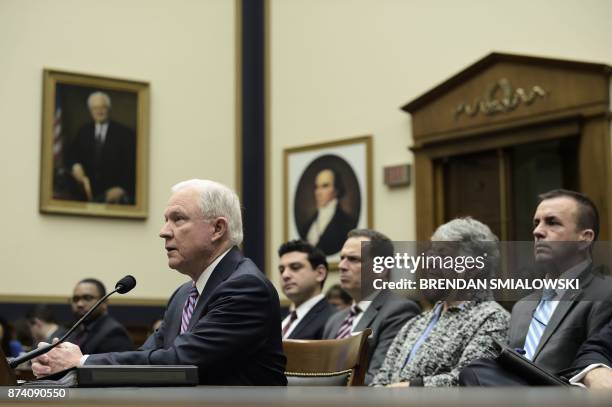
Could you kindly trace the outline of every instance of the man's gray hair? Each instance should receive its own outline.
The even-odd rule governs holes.
[[[218,217],[223,217],[227,219],[229,239],[233,245],[239,245],[243,239],[243,233],[241,207],[239,199],[235,192],[220,183],[209,180],[193,179],[177,183],[171,189],[173,193],[188,189],[192,189],[198,192],[200,196],[198,203],[202,211],[204,218],[208,220]]]
[[[96,92],[91,93],[88,98],[87,101],[88,108],[90,108],[91,110],[92,102],[93,98],[98,97],[99,97],[103,98],[106,105],[110,110],[111,106],[111,100],[108,94],[105,93],[100,91],[96,91]]]
[[[500,254],[498,245],[499,239],[491,230],[487,225],[471,217],[463,217],[454,219],[438,227],[431,237],[431,241],[461,242],[459,246],[464,255],[475,256],[479,256],[487,253],[485,264],[490,276],[495,275],[499,266]]]

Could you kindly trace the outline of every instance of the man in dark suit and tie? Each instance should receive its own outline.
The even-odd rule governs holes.
[[[105,301],[97,308],[90,315],[79,328],[68,337],[67,341],[77,344],[83,353],[92,354],[133,350],[134,345],[126,329],[108,313],[108,305]],[[106,295],[106,288],[102,282],[93,278],[88,278],[80,281],[75,286],[71,300],[72,311],[77,320],[84,316],[98,300]]]
[[[298,225],[299,233],[302,238],[323,251],[327,255],[332,255],[339,252],[346,238],[347,233],[357,226],[358,218],[351,216],[342,208],[340,201],[345,193],[345,188],[339,173],[334,168],[327,168],[319,171],[315,178],[314,191],[315,200],[317,207],[317,212],[309,219],[305,223]]]
[[[420,312],[419,306],[415,302],[404,299],[387,290],[374,291],[372,287],[362,286],[362,242],[370,242],[380,251],[377,255],[393,257],[394,253],[393,245],[390,239],[381,233],[370,229],[357,229],[349,232],[348,237],[341,250],[341,259],[339,265],[341,286],[351,295],[354,301],[351,307],[333,315],[326,324],[323,339],[343,338],[367,328],[372,328],[372,334],[368,341],[369,346],[368,353],[369,364],[365,380],[366,385],[371,382],[384,360],[388,349],[398,332],[406,322]]]
[[[279,270],[281,278],[281,285],[283,292],[292,302],[293,309],[282,322],[282,331],[283,339],[321,339],[323,335],[323,330],[328,319],[335,312],[335,308],[329,304],[322,291],[328,272],[328,266],[325,255],[321,250],[304,241],[294,240],[282,244],[278,250],[279,258]]]
[[[133,204],[135,189],[135,171],[136,155],[135,136],[133,130],[117,122],[110,120],[109,115],[111,104],[110,98],[106,93],[97,91],[91,94],[87,102],[93,121],[82,126],[68,150],[68,166],[72,177],[78,186],[79,196],[88,201],[121,204]]]
[[[138,351],[83,355],[75,344],[63,343],[50,352],[35,359],[32,367],[35,374],[40,376],[82,364],[91,365],[131,364],[140,365],[198,365],[200,384],[217,385],[286,385],[285,369],[286,359],[283,353],[280,326],[280,306],[276,289],[252,261],[244,257],[237,247],[242,241],[243,236],[240,203],[236,194],[228,188],[216,182],[204,180],[190,180],[175,185],[164,213],[165,222],[160,232],[164,241],[170,267],[188,276],[191,280],[178,288],[171,296],[160,328],[153,333]]]
[[[550,279],[579,279],[579,289],[557,290],[547,290],[531,294],[514,305],[508,335],[510,347],[523,349],[527,358],[542,368],[552,373],[558,373],[571,365],[578,349],[585,340],[600,329],[612,316],[612,286],[610,278],[592,266],[591,245],[597,239],[599,231],[599,218],[597,209],[589,198],[577,192],[565,190],[553,190],[539,196],[539,202],[533,219],[534,253],[536,263]],[[477,360],[464,369],[460,376],[460,385],[498,386],[503,385],[529,385],[519,372],[511,372],[503,368],[492,359]]]

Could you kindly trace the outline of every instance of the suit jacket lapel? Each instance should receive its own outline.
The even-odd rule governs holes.
[[[322,309],[325,305],[326,300],[327,299],[323,298],[315,304],[299,323],[292,332],[289,336],[289,339],[300,334],[304,330],[309,327],[312,322],[318,315]]]
[[[335,336],[338,332],[342,324],[349,314],[351,308],[347,308],[343,310],[334,315],[335,318],[332,325],[331,326],[331,330],[332,338],[336,337]]]
[[[356,326],[354,331],[361,331],[367,328],[371,327],[371,323],[376,317],[381,307],[383,306],[387,296],[387,291],[381,291],[376,296],[361,318]],[[371,335],[374,336],[374,333]]]
[[[211,299],[211,295],[219,285],[229,277],[235,270],[238,264],[244,257],[237,247],[233,247],[225,256],[212,272],[197,303],[188,327],[188,331],[195,325],[202,315]]]
[[[552,315],[543,333],[533,358],[535,360],[539,353],[567,315],[573,308],[582,295],[586,287],[591,282],[593,277],[589,267],[581,273],[580,280],[580,290],[567,290],[564,294]]]
[[[518,338],[522,338],[523,343],[519,344],[510,344],[513,345],[520,346],[524,346],[524,342],[527,336],[529,328],[533,315],[538,304],[538,300],[529,298],[530,299],[525,300],[524,306],[523,315],[516,316],[519,318],[514,318],[517,322],[516,334],[515,337]]]
[[[189,294],[191,283],[186,283],[179,288],[179,292],[177,292],[175,300],[174,299],[172,309],[169,309],[170,319],[163,321],[168,324],[164,329],[164,341],[165,345],[173,344],[174,339],[179,335],[182,318],[183,309]]]
[[[576,303],[579,292],[567,292],[557,306],[550,319],[543,333],[537,348],[532,359],[535,360],[540,352],[547,342]]]

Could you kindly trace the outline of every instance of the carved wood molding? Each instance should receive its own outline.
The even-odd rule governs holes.
[[[491,116],[500,113],[506,113],[515,110],[519,105],[523,104],[527,106],[531,105],[537,98],[543,98],[550,94],[550,92],[537,85],[532,86],[530,90],[527,91],[522,88],[514,89],[507,78],[501,78],[486,91],[482,99],[476,98],[473,103],[468,103],[462,102],[456,108],[454,113],[456,119],[463,114],[472,117],[480,113]]]

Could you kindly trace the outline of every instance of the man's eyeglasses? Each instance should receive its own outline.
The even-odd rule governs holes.
[[[87,302],[91,302],[97,300],[98,298],[94,296],[90,295],[85,295],[81,296],[73,296],[73,297],[69,299],[72,303],[77,303],[82,300],[82,301]]]

